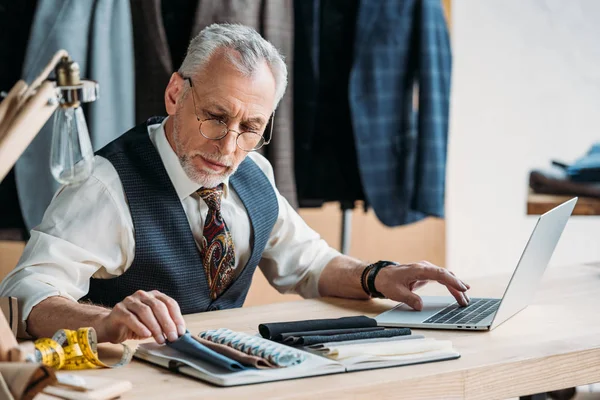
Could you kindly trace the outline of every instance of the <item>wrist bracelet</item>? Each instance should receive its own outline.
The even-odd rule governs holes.
[[[375,280],[380,270],[385,267],[392,265],[397,265],[397,263],[389,261],[379,261],[370,265],[370,269],[366,281],[368,290],[371,297],[380,298],[386,298],[383,294],[376,289],[375,284]]]
[[[367,284],[367,280],[366,278],[373,266],[373,264],[371,264],[366,266],[363,270],[361,277],[361,284],[362,288],[366,294],[371,298],[371,294],[368,288]]]

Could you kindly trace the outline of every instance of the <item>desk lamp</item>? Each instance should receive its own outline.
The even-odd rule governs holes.
[[[98,95],[98,85],[95,81],[81,79],[79,65],[71,59],[65,50],[59,50],[36,79],[28,86],[22,79],[16,83],[0,104],[0,183],[49,118],[55,113],[50,154],[50,169],[54,178],[61,184],[77,184],[86,180],[93,172],[93,152],[86,123],[80,104],[95,101]],[[54,69],[56,80],[47,79]]]

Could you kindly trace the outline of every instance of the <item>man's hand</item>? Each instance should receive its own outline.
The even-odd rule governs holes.
[[[467,306],[470,300],[466,293],[470,286],[466,284],[459,279],[451,272],[446,269],[438,267],[426,261],[422,261],[412,264],[403,264],[386,267],[380,270],[375,280],[375,285],[376,289],[388,298],[404,303],[416,310],[421,310],[423,305],[421,298],[412,291],[424,286],[429,281],[436,281],[443,285],[445,285],[460,305]]]
[[[99,341],[109,341],[113,343],[120,343],[125,340],[132,339],[143,339],[153,336],[157,343],[164,344],[166,337],[169,341],[173,341],[186,332],[185,323],[178,305],[176,301],[168,296],[156,290],[148,292],[139,290],[132,295],[127,297],[121,302],[115,305],[111,312],[103,317],[98,331]]]

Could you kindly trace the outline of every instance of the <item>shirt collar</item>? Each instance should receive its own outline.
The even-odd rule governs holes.
[[[178,157],[166,138],[164,126],[168,118],[167,116],[161,123],[148,126],[150,138],[160,156],[167,173],[176,191],[180,200],[184,199],[197,191],[201,186],[188,177],[180,163]],[[227,177],[223,183],[223,196],[227,198],[229,190],[229,180]]]

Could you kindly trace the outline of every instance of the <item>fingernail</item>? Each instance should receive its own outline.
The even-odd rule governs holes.
[[[156,342],[160,344],[164,344],[165,342],[165,340],[163,336],[162,335],[158,335],[160,336],[155,337]]]
[[[177,330],[179,335],[181,336],[185,334],[186,333],[186,329],[184,325],[177,325]]]
[[[414,308],[417,310],[421,310],[422,308],[422,302],[418,300],[414,304]]]
[[[173,331],[169,332],[168,331],[167,337],[170,342],[173,342],[177,340],[178,339],[178,335],[177,332]]]
[[[466,301],[467,305],[470,303],[470,299],[468,295],[465,293],[463,293],[463,295]]]
[[[461,289],[465,291],[469,289],[461,282],[459,282],[460,283],[460,287],[463,288]]]

